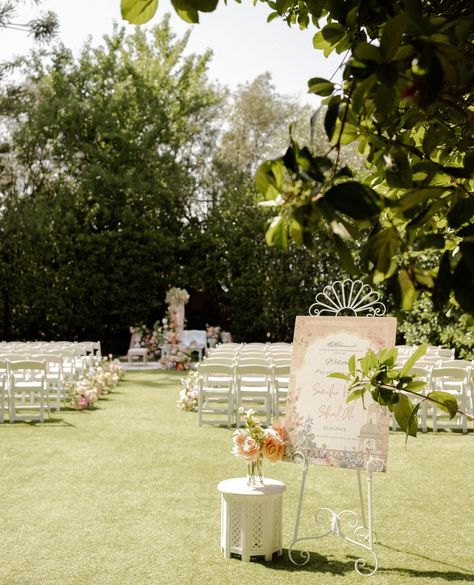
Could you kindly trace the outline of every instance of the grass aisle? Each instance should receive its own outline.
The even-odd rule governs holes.
[[[309,551],[315,551],[307,567],[293,567],[285,549],[283,557],[270,563],[223,559],[219,548],[220,502],[216,486],[222,479],[244,475],[246,466],[231,455],[231,430],[197,426],[197,415],[176,409],[180,374],[146,371],[128,373],[126,380],[92,412],[65,412],[55,421],[40,425],[17,423],[0,425],[2,469],[0,480],[2,519],[0,531],[0,585],[234,585],[257,583],[289,585],[369,583],[354,572],[353,564],[359,550],[333,537],[308,544]],[[406,450],[402,433],[390,434],[388,473],[374,475],[374,507],[379,569],[370,584],[434,585],[451,582],[474,582],[474,503],[473,432],[466,436],[453,433],[429,434],[410,441]],[[355,472],[312,467],[308,476],[302,535],[312,534],[311,508],[325,505],[337,510],[358,507]],[[285,481],[283,546],[287,548],[292,536],[300,479],[300,467],[288,463],[264,464],[264,474]]]

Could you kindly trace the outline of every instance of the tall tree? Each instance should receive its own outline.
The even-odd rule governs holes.
[[[11,231],[21,217],[24,225],[17,231],[16,244],[20,245],[23,230],[29,231],[26,238],[34,237],[30,225],[41,219],[41,229],[35,231],[36,247],[28,248],[36,273],[24,268],[24,277],[29,283],[28,288],[14,271],[15,266],[28,266],[11,239],[2,239],[2,270],[13,273],[14,277],[4,284],[4,313],[11,312],[3,321],[17,335],[95,335],[107,340],[128,329],[131,321],[148,321],[161,311],[165,292],[174,281],[176,273],[175,243],[190,215],[195,197],[196,182],[194,158],[199,157],[200,139],[204,145],[213,131],[213,110],[222,99],[207,82],[206,69],[209,56],[182,56],[188,37],[176,40],[167,21],[147,33],[139,31],[129,37],[117,28],[100,48],[85,47],[77,62],[65,48],[55,50],[49,62],[34,53],[24,82],[17,87],[6,88],[1,101],[2,115],[13,127],[10,150],[3,158],[3,163],[16,169],[11,174],[12,180],[3,189],[4,199],[16,212],[1,217],[2,228]],[[13,311],[14,307],[34,305],[36,323],[31,326],[30,311]],[[41,281],[35,277],[38,271],[45,276]]]
[[[270,8],[269,20],[280,17],[290,25],[315,28],[314,47],[328,55],[333,51],[346,54],[341,85],[315,76],[309,82],[309,91],[324,97],[327,108],[324,125],[336,155],[335,161],[313,155],[293,141],[285,156],[265,163],[257,177],[259,187],[268,199],[278,201],[279,211],[268,237],[274,243],[284,244],[287,228],[296,241],[308,243],[313,226],[325,224],[332,230],[345,268],[353,273],[362,272],[374,283],[388,282],[402,309],[409,309],[422,291],[430,294],[437,309],[442,310],[450,299],[468,313],[474,315],[474,224],[473,174],[474,170],[473,107],[473,36],[474,14],[470,0],[399,0],[389,3],[384,0],[335,2],[331,0],[291,0],[283,2],[264,0]],[[370,172],[364,181],[353,180],[341,165],[338,156],[342,145],[358,140],[360,152],[367,158]],[[144,22],[153,17],[158,1],[121,0],[123,17],[132,22]],[[199,11],[214,11],[218,1],[187,0],[175,5],[177,13],[188,22],[198,22]],[[435,270],[422,270],[417,265],[418,249],[439,251]],[[354,266],[345,239],[356,239],[363,243],[363,264]]]
[[[264,158],[281,152],[288,138],[290,124],[292,133],[309,144],[310,138],[308,108],[285,96],[277,93],[268,73],[237,89],[231,96],[224,114],[225,118],[224,130],[215,150],[213,164],[205,170],[211,180],[209,186],[209,207],[203,221],[201,231],[187,229],[185,239],[188,245],[182,255],[189,259],[186,281],[198,290],[204,291],[214,310],[209,317],[209,323],[223,325],[231,330],[238,340],[291,339],[294,315],[306,311],[312,300],[314,287],[319,288],[340,274],[340,269],[334,260],[335,252],[334,246],[327,234],[320,230],[313,236],[317,243],[314,251],[292,245],[284,250],[266,247],[264,241],[265,226],[271,218],[269,208],[263,204],[263,197],[256,191],[253,174]]]

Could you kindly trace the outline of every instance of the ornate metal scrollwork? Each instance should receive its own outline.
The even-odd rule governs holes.
[[[386,307],[380,300],[380,295],[367,284],[359,280],[347,279],[343,281],[336,281],[330,285],[325,286],[323,291],[318,293],[315,298],[315,302],[309,307],[309,314],[315,316],[364,316],[375,317],[384,316],[386,312]]]

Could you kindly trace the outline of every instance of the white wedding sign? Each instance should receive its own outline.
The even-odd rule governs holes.
[[[342,380],[328,377],[329,373],[338,372],[348,373],[348,360],[353,354],[360,358],[369,349],[376,351],[395,345],[396,319],[391,317],[311,317],[297,316],[295,326],[292,361],[285,421],[285,426],[290,439],[289,455],[295,452],[303,452],[309,463],[356,469],[368,469],[369,462],[372,470],[385,471],[386,467],[389,423],[390,417],[388,410],[374,402],[369,393],[365,393],[364,402],[359,399],[347,403],[346,383]]]

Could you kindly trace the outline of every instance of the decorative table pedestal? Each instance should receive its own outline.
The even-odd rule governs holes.
[[[230,558],[232,553],[241,555],[242,561],[250,561],[251,556],[264,555],[266,561],[271,560],[274,552],[282,555],[282,495],[286,488],[282,482],[271,479],[265,479],[265,485],[259,488],[249,487],[246,478],[236,478],[221,481],[216,488],[221,492],[221,549],[224,553],[225,558]]]

